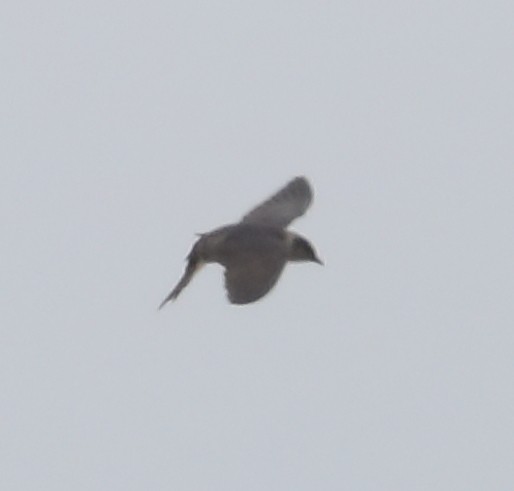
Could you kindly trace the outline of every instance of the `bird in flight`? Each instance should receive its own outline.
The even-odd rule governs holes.
[[[237,223],[219,228],[201,235],[187,257],[187,265],[182,278],[160,305],[160,310],[168,301],[176,299],[202,265],[215,262],[221,264],[225,269],[225,284],[229,301],[234,304],[247,304],[258,300],[269,292],[275,285],[288,261],[307,261],[323,264],[317,256],[313,247],[307,239],[287,229],[291,222],[304,214],[311,204],[313,195],[311,187],[305,177],[296,177],[268,199],[250,211]]]

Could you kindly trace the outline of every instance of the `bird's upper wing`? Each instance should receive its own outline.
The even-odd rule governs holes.
[[[313,197],[311,188],[305,177],[296,177],[271,197],[253,209],[243,217],[242,223],[257,223],[285,228],[295,219],[304,214],[310,205]]]
[[[279,254],[251,254],[232,262],[226,267],[225,274],[225,284],[228,296],[230,302],[236,304],[245,304],[253,302],[259,299],[271,290],[276,283],[286,263],[285,257]]]

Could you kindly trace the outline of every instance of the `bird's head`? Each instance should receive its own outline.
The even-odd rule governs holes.
[[[291,233],[291,242],[289,260],[292,261],[306,261],[315,262],[323,266],[323,262],[318,258],[314,249],[310,242],[301,236],[296,234]]]

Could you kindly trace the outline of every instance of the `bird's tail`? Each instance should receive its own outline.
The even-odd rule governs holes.
[[[199,256],[194,247],[187,259],[188,261],[185,271],[182,277],[178,283],[175,287],[162,302],[159,307],[159,311],[168,301],[174,300],[178,297],[181,292],[189,283],[194,275],[204,263]]]

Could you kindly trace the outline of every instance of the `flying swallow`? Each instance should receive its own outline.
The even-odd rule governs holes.
[[[168,301],[176,299],[202,265],[215,262],[221,264],[225,269],[225,284],[229,301],[234,304],[247,304],[258,300],[269,292],[275,285],[288,261],[307,261],[323,264],[308,240],[298,234],[286,229],[291,222],[304,214],[312,202],[313,194],[308,181],[303,177],[296,177],[268,199],[250,211],[237,223],[219,228],[201,235],[187,257],[187,264],[184,274],[176,286],[162,302],[158,309],[163,307]]]

